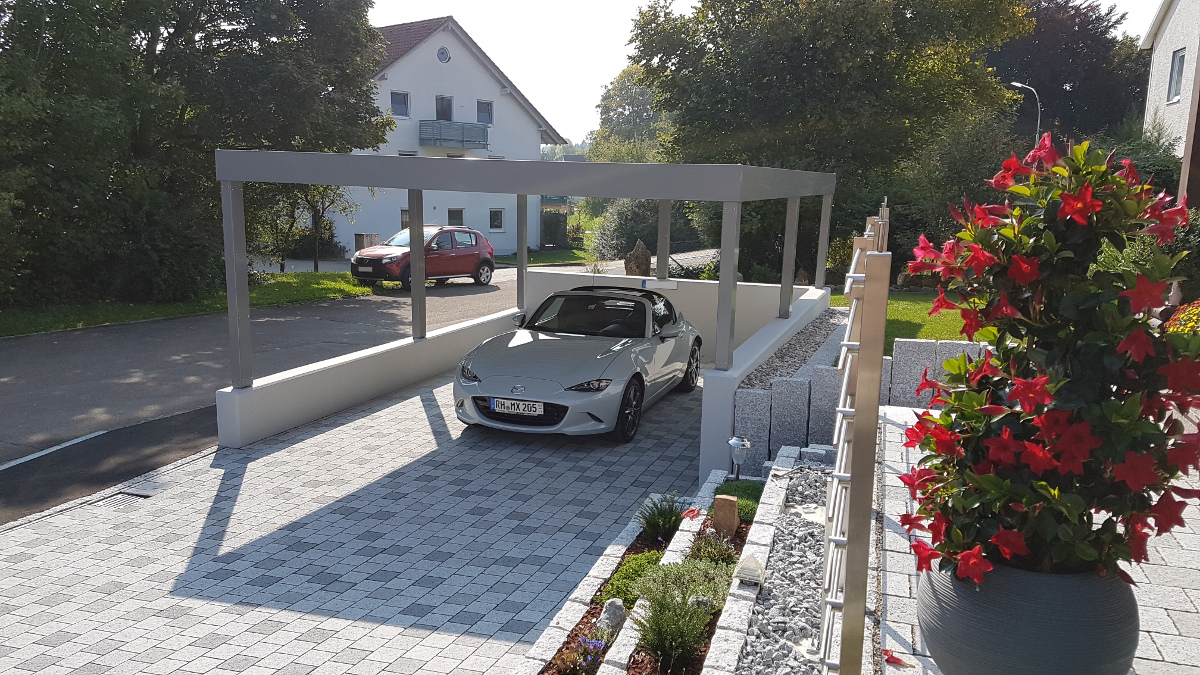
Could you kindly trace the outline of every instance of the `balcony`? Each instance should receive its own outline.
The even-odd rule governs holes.
[[[436,120],[419,120],[419,146],[434,147],[476,149],[488,149],[488,124],[459,122]]]

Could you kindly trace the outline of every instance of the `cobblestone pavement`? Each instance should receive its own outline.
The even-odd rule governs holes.
[[[671,394],[648,410],[636,443],[621,446],[593,437],[536,436],[465,427],[455,419],[449,377],[367,404],[242,449],[214,449],[146,475],[130,490],[155,493],[147,498],[119,495],[67,505],[0,529],[0,673],[81,673],[328,674],[509,672],[636,509],[636,500],[652,492],[695,492],[701,392]]]
[[[1191,500],[1182,517],[1188,525],[1161,536],[1151,537],[1148,542],[1149,563],[1127,567],[1138,585],[1134,589],[1138,603],[1141,632],[1134,670],[1138,675],[1200,675],[1200,508],[1195,500]],[[886,442],[883,465],[884,523],[882,559],[883,610],[881,628],[882,647],[892,649],[916,669],[886,665],[885,675],[939,675],[940,671],[929,657],[921,638],[916,616],[916,574],[908,536],[898,521],[898,514],[912,511],[908,490],[898,479],[919,457],[919,450],[903,448],[903,431],[914,420],[912,408],[884,407],[881,411],[881,424]],[[1194,475],[1185,479],[1185,485],[1200,489],[1200,476]]]

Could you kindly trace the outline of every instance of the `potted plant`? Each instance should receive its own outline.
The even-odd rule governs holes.
[[[1128,674],[1138,642],[1138,618],[1129,575],[1119,564],[1147,560],[1146,539],[1182,525],[1183,498],[1199,496],[1173,483],[1179,474],[1200,468],[1200,434],[1186,435],[1178,418],[1200,403],[1200,336],[1167,332],[1151,315],[1164,301],[1174,266],[1184,255],[1170,256],[1158,249],[1187,224],[1187,209],[1139,177],[1132,163],[1078,144],[1061,156],[1047,133],[1023,161],[1014,154],[989,183],[1008,194],[1005,204],[950,207],[962,230],[939,249],[921,237],[909,272],[938,274],[943,284],[931,312],[960,311],[966,338],[987,343],[980,359],[949,359],[942,382],[923,377],[918,392],[931,389],[936,410],[923,412],[906,432],[906,445],[925,451],[917,466],[901,477],[919,506],[900,520],[908,530],[929,533],[913,544],[919,572],[918,619],[930,653],[946,675],[1040,673]],[[1150,261],[1109,254],[1120,262],[1103,270],[1095,264],[1106,246],[1120,253],[1139,236],[1150,239]]]

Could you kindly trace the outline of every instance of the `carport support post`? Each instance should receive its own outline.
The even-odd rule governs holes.
[[[424,232],[423,190],[411,189],[408,192],[410,247],[410,279],[412,336],[416,339],[426,338],[427,329],[426,296],[425,282],[426,278],[425,259]]]
[[[833,193],[823,195],[816,265],[813,282],[815,288],[824,287],[829,243],[829,235]]]
[[[787,203],[781,279],[780,298],[778,317],[785,319],[789,318],[793,299],[793,288],[795,276],[795,264],[799,211],[799,198],[789,198]]]
[[[715,367],[719,370],[728,370],[732,367],[733,361],[735,330],[735,313],[740,235],[741,203],[734,201],[726,201],[723,206],[719,276],[718,287],[715,356]]]
[[[253,386],[251,336],[248,289],[248,261],[246,241],[243,196],[243,183],[239,181],[221,181],[221,185],[229,328],[232,388],[243,388]]]
[[[657,278],[664,280],[669,278],[670,248],[671,239],[670,234],[672,200],[663,199],[659,201],[658,237],[657,244]]]
[[[526,308],[525,288],[526,282],[526,273],[528,265],[528,195],[517,194],[517,240],[516,244],[517,270],[516,299],[517,308],[523,312]]]

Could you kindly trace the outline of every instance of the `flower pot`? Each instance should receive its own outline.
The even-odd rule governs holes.
[[[1139,626],[1137,603],[1130,586],[1113,575],[1104,578],[1093,573],[1075,574],[1042,574],[996,565],[981,584],[957,579],[952,572],[926,572],[921,575],[917,594],[919,627],[930,654],[945,675],[1129,675],[1138,642]]]

